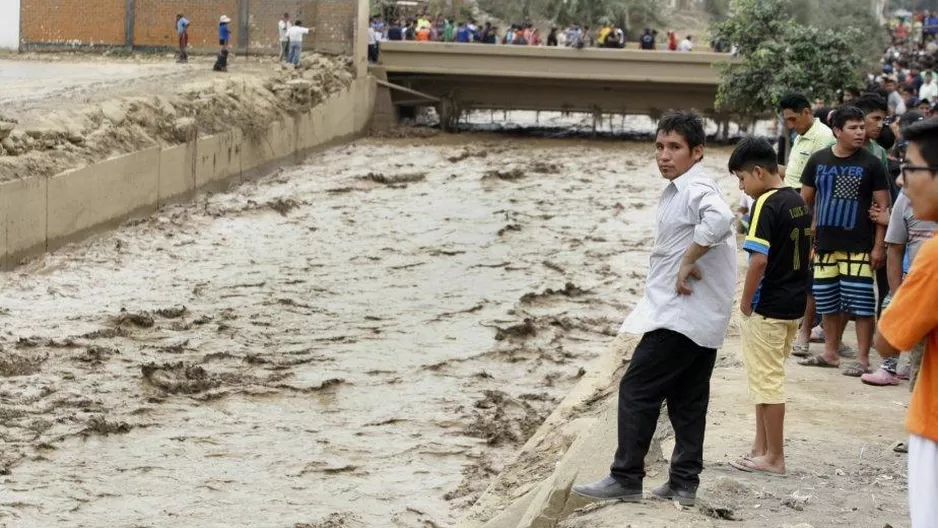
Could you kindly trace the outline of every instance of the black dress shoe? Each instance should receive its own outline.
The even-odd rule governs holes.
[[[641,487],[628,487],[622,484],[611,476],[607,476],[595,483],[573,486],[572,491],[577,494],[588,498],[602,500],[619,500],[627,502],[641,502],[642,498],[642,491]]]
[[[694,506],[696,497],[696,490],[691,490],[672,487],[672,483],[668,482],[652,490],[652,496],[659,499],[672,501],[676,501],[683,506]]]

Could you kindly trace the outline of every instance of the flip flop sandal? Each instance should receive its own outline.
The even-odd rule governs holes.
[[[798,364],[803,366],[825,368],[835,369],[839,368],[840,364],[831,364],[827,362],[823,355],[815,355],[807,358],[798,362]]]
[[[908,445],[902,441],[895,442],[892,447],[892,450],[897,453],[903,453],[908,454]]]
[[[756,473],[771,476],[784,476],[784,473],[775,472],[760,468],[754,466],[752,461],[748,459],[742,458],[741,459],[728,463],[735,469],[748,473]]]
[[[792,356],[799,357],[803,358],[811,356],[808,343],[794,343],[792,347]]]
[[[864,367],[858,363],[855,363],[843,369],[842,373],[844,376],[860,378],[864,374],[871,374],[872,372],[871,368],[867,367]]]
[[[839,348],[838,353],[840,357],[850,359],[855,359],[857,356],[857,351],[851,347],[847,345],[842,343]]]

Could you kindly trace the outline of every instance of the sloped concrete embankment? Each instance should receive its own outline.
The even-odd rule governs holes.
[[[460,520],[458,528],[553,528],[573,511],[588,504],[587,500],[572,494],[571,489],[579,474],[590,478],[607,472],[610,456],[615,450],[614,435],[602,435],[605,445],[597,446],[595,431],[611,431],[615,429],[614,413],[602,412],[617,395],[618,381],[624,372],[641,337],[621,333],[594,363],[586,374],[523,447],[516,458]],[[669,453],[673,435],[667,415],[663,410],[646,462],[649,471],[666,460],[662,453]]]
[[[23,258],[49,251],[98,231],[112,227],[131,217],[151,214],[164,204],[190,199],[198,190],[218,188],[259,176],[281,165],[296,163],[309,151],[354,137],[366,129],[372,114],[376,93],[375,78],[368,77],[354,80],[345,90],[332,96],[311,110],[292,116],[284,116],[267,126],[244,130],[237,128],[213,135],[196,138],[182,144],[138,151],[51,176],[0,183],[0,263],[5,269],[17,265]]]

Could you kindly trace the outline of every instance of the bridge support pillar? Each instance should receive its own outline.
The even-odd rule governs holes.
[[[384,132],[396,125],[399,120],[398,112],[396,107],[393,103],[391,88],[385,85],[379,83],[377,87],[376,99],[371,122],[371,128],[372,132]],[[380,80],[387,81],[387,75],[383,70],[379,70],[372,73]]]

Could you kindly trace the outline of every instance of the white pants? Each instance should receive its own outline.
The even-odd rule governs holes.
[[[912,528],[938,528],[938,443],[919,436],[911,435],[909,443],[909,470],[908,474],[910,510],[912,522]]]

